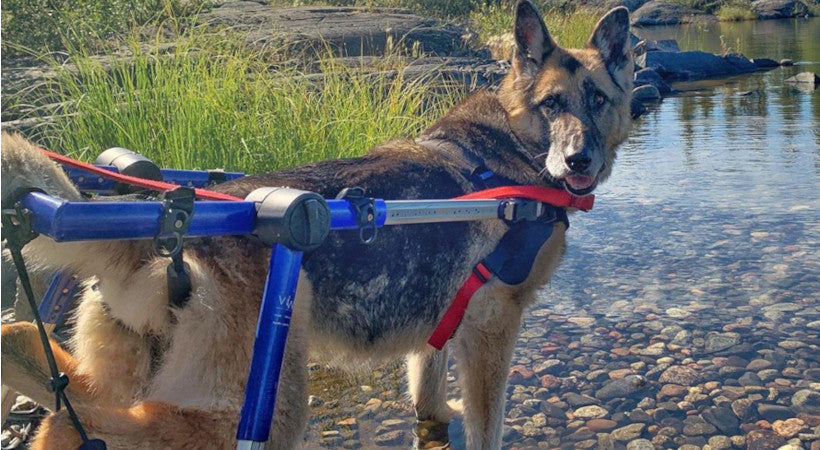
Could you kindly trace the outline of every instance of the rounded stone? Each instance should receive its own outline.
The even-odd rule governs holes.
[[[580,407],[573,412],[574,417],[578,418],[591,419],[595,419],[602,418],[608,415],[609,411],[599,406],[595,405],[590,405],[588,406]]]
[[[654,446],[650,440],[644,439],[637,439],[629,442],[626,446],[627,450],[654,450]]]
[[[777,420],[772,425],[772,430],[778,435],[786,438],[790,438],[795,436],[805,428],[806,426],[804,421],[798,418],[792,418],[785,420]]]
[[[682,366],[671,366],[662,373],[659,379],[659,383],[667,383],[676,384],[684,386],[690,386],[696,383],[699,378],[699,374],[694,370],[688,367]]]
[[[592,419],[586,422],[587,428],[595,432],[606,432],[612,430],[617,426],[617,422],[607,419]]]

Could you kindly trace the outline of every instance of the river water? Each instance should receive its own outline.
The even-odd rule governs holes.
[[[595,210],[573,217],[565,261],[526,318],[514,359],[507,404],[505,448],[624,448],[628,442],[641,438],[650,440],[657,449],[693,446],[775,448],[788,442],[814,449],[820,437],[820,234],[820,93],[788,86],[783,80],[800,71],[820,72],[820,18],[651,28],[637,31],[642,38],[678,40],[683,50],[739,51],[750,57],[791,58],[796,65],[732,78],[673,85],[681,92],[665,99],[636,122],[628,142],[621,147],[612,178],[598,190]],[[412,412],[402,394],[406,388],[398,371],[388,369],[360,379],[340,378],[321,369],[314,371],[313,393],[329,403],[315,409],[307,446],[370,446],[406,447],[413,441]],[[631,375],[646,377],[646,385],[611,400],[601,393],[605,386]],[[463,432],[457,419],[449,426],[453,448],[463,448]],[[790,417],[795,432],[771,424]],[[588,402],[602,409],[583,408]],[[370,401],[368,412],[360,405]]]

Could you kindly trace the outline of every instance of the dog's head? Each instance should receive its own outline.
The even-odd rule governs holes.
[[[627,9],[622,7],[613,9],[598,22],[585,49],[565,49],[557,45],[550,35],[538,11],[529,0],[522,0],[517,4],[514,34],[516,47],[511,70],[499,89],[499,97],[507,112],[509,124],[529,155],[541,170],[541,176],[577,195],[585,195],[593,191],[598,183],[609,176],[617,146],[625,140],[631,126],[630,109],[633,70],[629,34],[629,21]]]

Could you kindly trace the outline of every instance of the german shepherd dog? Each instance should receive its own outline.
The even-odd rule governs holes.
[[[185,260],[190,267],[193,289],[183,308],[169,307],[166,278],[167,259],[154,255],[150,241],[117,241],[56,244],[40,236],[25,247],[26,260],[43,265],[72,268],[90,279],[76,311],[70,353],[52,343],[59,365],[73,380],[67,391],[89,435],[106,441],[110,448],[233,448],[245,386],[270,249],[252,238],[237,236],[186,240]],[[321,162],[262,175],[252,175],[216,186],[214,190],[242,197],[262,186],[284,186],[313,191],[331,199],[345,187],[362,186],[369,196],[388,199],[447,199],[476,190],[463,160],[479,160],[496,174],[518,184],[558,187],[585,196],[610,175],[617,148],[626,138],[630,127],[630,97],[633,70],[626,8],[613,9],[598,22],[585,49],[564,49],[554,42],[534,4],[526,0],[517,3],[514,30],[516,49],[511,68],[496,93],[476,91],[414,140],[395,140],[375,147],[362,157]],[[508,227],[502,220],[384,227],[373,244],[365,247],[356,232],[335,232],[317,249],[304,255],[268,448],[298,447],[308,419],[307,357],[351,368],[406,356],[410,396],[418,419],[448,423],[455,412],[445,401],[448,350],[435,352],[425,343],[474,265],[493,250]],[[467,447],[471,449],[500,448],[508,370],[523,313],[559,263],[565,247],[565,224],[556,222],[551,236],[542,246],[527,280],[512,286],[493,278],[476,292],[449,347],[458,364]],[[84,200],[62,171],[17,135],[2,136],[2,192],[4,205],[18,188],[36,188],[70,201]],[[43,386],[49,375],[35,327],[28,322],[2,326],[3,383],[45,404],[54,398]],[[34,448],[75,449],[81,442],[64,409],[45,418],[34,441]],[[159,353],[151,348],[156,341],[162,342]]]

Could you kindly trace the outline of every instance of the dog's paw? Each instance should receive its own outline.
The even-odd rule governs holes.
[[[79,193],[62,170],[46,156],[34,144],[17,134],[2,133],[0,145],[2,149],[0,156],[0,161],[2,169],[0,180],[2,191],[2,204],[6,206],[15,201],[15,197],[27,190],[41,190],[52,195],[68,200],[81,200]]]

